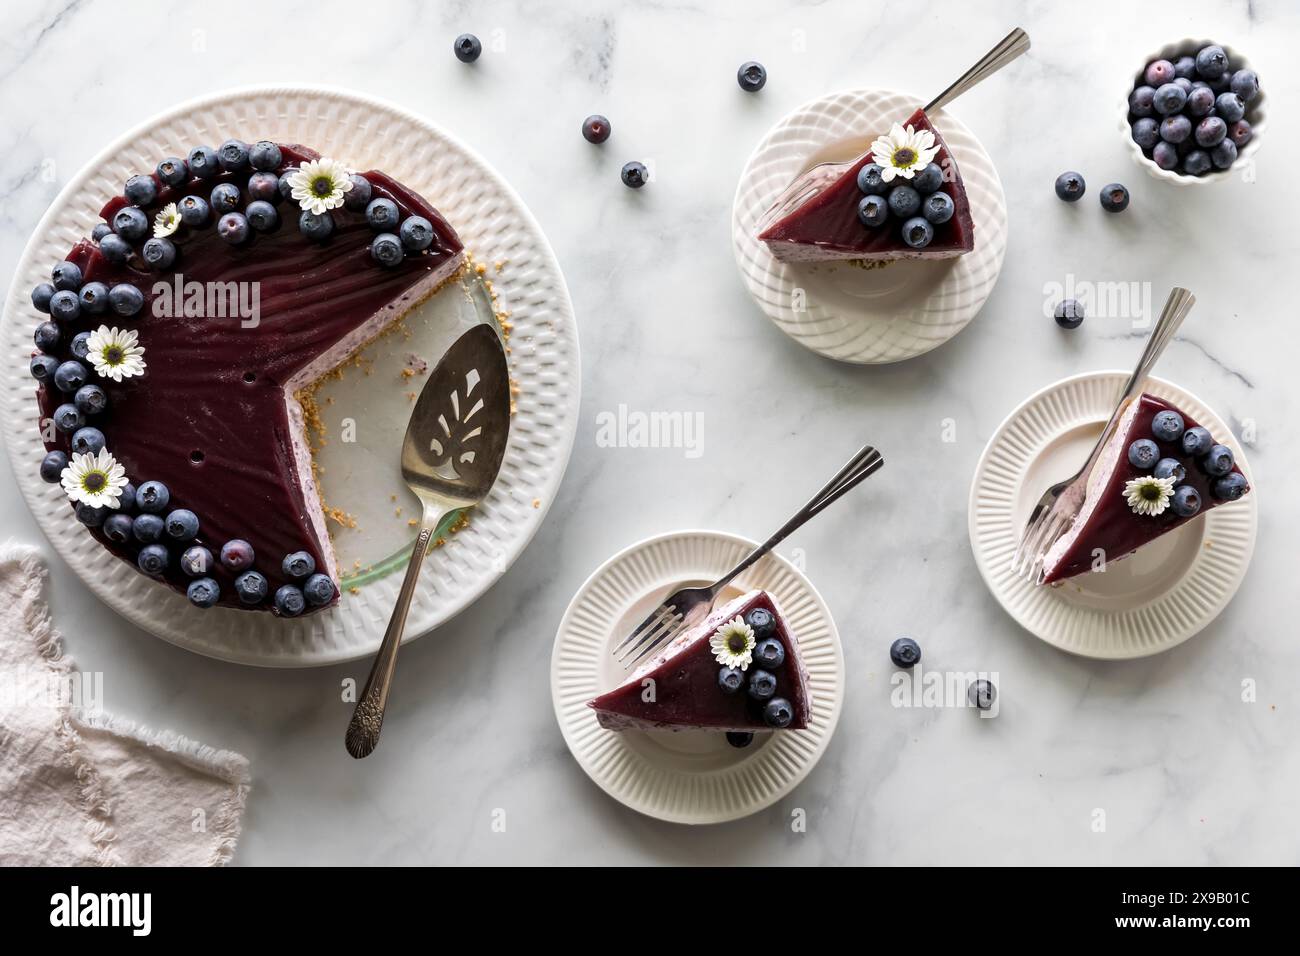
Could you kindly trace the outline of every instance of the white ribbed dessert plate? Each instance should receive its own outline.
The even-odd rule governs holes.
[[[512,324],[510,366],[518,391],[506,457],[497,482],[468,525],[429,555],[410,613],[407,639],[428,632],[470,604],[504,573],[537,531],[556,495],[572,449],[579,407],[579,347],[573,310],[560,268],[536,221],[511,187],[469,147],[429,122],[388,103],[340,90],[312,87],[261,87],[229,91],[183,104],[133,129],[94,158],[66,185],[38,225],[17,268],[5,307],[0,336],[4,348],[2,430],[17,480],[36,519],[60,555],[99,597],[137,625],[188,650],[232,661],[269,666],[310,666],[355,659],[378,648],[402,575],[373,575],[353,593],[346,586],[338,607],[294,620],[222,608],[203,611],[107,552],[76,520],[59,487],[42,482],[37,471],[43,452],[36,425],[35,385],[27,369],[37,315],[28,293],[99,220],[98,211],[132,173],[151,170],[160,158],[230,137],[302,142],[357,169],[380,168],[426,197],[450,221],[478,262],[504,265],[487,273]],[[399,427],[391,458],[356,456],[388,505],[390,488],[402,490],[398,469]],[[413,532],[394,517],[384,555]],[[367,474],[352,475],[352,486],[364,485]],[[350,502],[329,500],[329,504],[350,512]]]
[[[812,101],[794,110],[769,131],[750,157],[738,183],[732,214],[733,249],[740,273],[751,296],[778,328],[809,349],[837,360],[861,364],[888,364],[920,355],[951,339],[974,318],[991,292],[1001,270],[1007,246],[1007,212],[1003,190],[993,162],[974,134],[944,109],[931,117],[955,158],[967,192],[975,225],[975,244],[972,252],[954,259],[933,261],[898,261],[867,270],[858,263],[782,263],[756,237],[756,225],[789,183],[814,160],[844,160],[865,152],[873,138],[906,118],[925,101],[902,93],[875,89],[846,91]]]
[[[1100,571],[1078,576],[1054,586],[1037,587],[1011,573],[1009,565],[1033,505],[1048,486],[1073,474],[1087,458],[1127,378],[1127,372],[1107,371],[1081,374],[1058,381],[1031,396],[1008,416],[991,438],[976,467],[969,499],[969,534],[976,562],[993,595],[1019,624],[1051,645],[1081,656],[1109,660],[1132,659],[1166,651],[1194,635],[1214,619],[1236,593],[1253,554],[1258,522],[1258,492],[1251,479],[1252,492],[1238,502],[1221,505]],[[1167,381],[1151,378],[1145,391],[1181,408],[1232,449],[1242,472],[1252,479],[1243,450],[1222,419],[1191,393]]]
[[[740,561],[756,545],[736,535],[692,529],[653,537],[626,548],[597,569],[574,596],[559,627],[552,656],[551,678],[554,709],[567,745],[588,776],[612,797],[636,811],[666,821],[691,824],[720,823],[753,814],[785,796],[808,775],[828,745],[840,715],[844,690],[844,663],[838,633],[828,608],[806,577],[789,562],[775,554],[763,558],[718,598],[720,603],[756,587],[773,593],[795,637],[808,672],[813,705],[809,729],[758,733],[748,747],[738,750],[727,743],[723,733],[698,731],[612,731],[602,728],[586,702],[622,682],[627,674],[611,655],[612,647],[642,621],[667,590],[686,581],[712,582]]]

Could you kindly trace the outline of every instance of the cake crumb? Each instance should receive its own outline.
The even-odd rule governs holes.
[[[414,527],[414,526],[418,525],[418,519],[412,518],[407,521],[408,526]]]
[[[535,498],[532,503],[533,509],[539,509],[541,502],[539,498]]]
[[[356,586],[350,586],[348,590],[353,595],[359,594],[359,588]]]
[[[323,509],[327,518],[346,528],[354,529],[358,526],[355,517],[338,508],[330,506],[324,506]]]
[[[395,516],[400,517],[402,513],[402,509],[400,506],[395,509]]]

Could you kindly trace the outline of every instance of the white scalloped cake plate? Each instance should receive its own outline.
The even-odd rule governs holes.
[[[899,92],[872,89],[845,91],[809,102],[790,113],[768,132],[748,160],[737,187],[732,214],[733,251],[743,280],[754,301],[783,332],[813,351],[838,360],[860,364],[890,364],[923,354],[951,339],[973,319],[991,293],[1002,267],[1007,245],[1007,211],[1003,189],[991,158],[971,131],[943,109],[931,116],[956,160],[968,195],[975,226],[975,246],[969,254],[946,260],[897,261],[870,270],[847,262],[782,263],[756,238],[757,224],[788,184],[813,161],[844,160],[867,151],[873,137],[906,118],[925,101]]]
[[[574,596],[560,624],[552,655],[551,677],[553,704],[566,744],[585,772],[610,796],[642,814],[675,823],[704,824],[732,821],[760,811],[788,794],[809,774],[828,745],[839,718],[844,692],[844,662],[839,636],[828,607],[806,577],[787,560],[771,553],[742,575],[719,598],[720,603],[756,587],[770,591],[780,605],[808,672],[812,704],[810,725],[806,730],[758,733],[746,749],[729,746],[723,733],[699,731],[612,731],[602,728],[586,702],[624,681],[626,673],[610,654],[615,643],[642,621],[665,592],[684,582],[710,583],[736,565],[756,544],[744,538],[719,532],[692,530],[669,533],[643,540],[618,553],[597,569]]]
[[[1221,505],[1100,571],[1077,576],[1054,586],[1037,587],[1011,573],[1009,565],[1032,506],[1046,488],[1074,472],[1088,456],[1127,378],[1127,373],[1106,370],[1069,377],[1038,391],[1013,411],[992,436],[977,465],[971,487],[968,516],[969,536],[977,565],[994,597],[1018,623],[1050,645],[1080,656],[1110,660],[1133,659],[1165,651],[1190,638],[1212,621],[1233,597],[1246,573],[1254,548],[1258,523],[1258,492],[1252,479],[1252,492],[1238,502]],[[1167,381],[1151,378],[1145,391],[1183,409],[1233,450],[1241,470],[1251,479],[1250,469],[1240,445],[1222,419],[1191,393]]]
[[[497,483],[465,528],[429,554],[410,612],[406,640],[425,634],[468,606],[501,577],[530,541],[554,500],[572,449],[578,419],[580,376],[577,328],[564,277],[541,229],[513,189],[467,145],[427,121],[390,104],[345,91],[313,86],[237,89],[180,105],[132,130],[89,162],[64,188],[34,231],[14,276],[0,329],[4,352],[2,425],[11,464],[31,511],[55,548],[86,585],[115,610],[151,633],[195,652],[231,661],[268,666],[315,666],[363,657],[377,650],[400,584],[401,542],[408,550],[415,533],[395,511],[407,502],[397,463],[405,417],[387,438],[368,433],[379,445],[392,444],[391,453],[353,455],[347,485],[374,488],[376,501],[335,500],[330,493],[331,472],[322,481],[327,503],[344,511],[384,511],[392,524],[369,523],[370,541],[335,538],[342,571],[351,571],[351,555],[368,551],[378,566],[354,592],[346,584],[338,607],[296,619],[223,608],[203,611],[107,552],[78,523],[57,485],[43,483],[36,467],[44,453],[36,426],[35,384],[26,370],[37,315],[28,293],[99,220],[98,211],[132,173],[150,170],[160,158],[232,136],[304,143],[357,169],[380,168],[422,195],[452,223],[470,253],[482,264],[512,324],[510,366],[518,392],[507,453]],[[441,329],[442,340],[426,343],[431,365],[450,341],[450,329]],[[450,286],[433,298],[441,301],[458,290]]]

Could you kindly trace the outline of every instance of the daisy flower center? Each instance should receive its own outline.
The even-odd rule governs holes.
[[[1139,489],[1139,493],[1144,500],[1151,501],[1159,501],[1162,495],[1162,491],[1160,487],[1153,483],[1145,483]]]
[[[104,349],[103,356],[106,363],[110,365],[120,365],[124,360],[125,356],[121,347],[116,345],[110,345]]]
[[[312,181],[311,188],[314,195],[322,197],[330,195],[333,190],[334,186],[332,178],[327,176],[321,176],[316,178]]]
[[[107,476],[103,471],[89,471],[84,477],[82,481],[83,488],[88,492],[95,493],[103,489],[107,483]]]
[[[898,167],[905,168],[909,167],[915,163],[917,158],[916,152],[909,147],[903,147],[898,149],[893,153],[892,160],[894,165]]]
[[[741,653],[746,649],[747,641],[744,635],[739,633],[730,633],[727,638],[727,643],[728,649],[734,653]]]

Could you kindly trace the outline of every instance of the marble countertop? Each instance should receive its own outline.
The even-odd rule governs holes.
[[[81,668],[103,672],[107,711],[249,755],[254,777],[238,864],[309,863],[1300,864],[1294,809],[1300,782],[1300,661],[1291,542],[1300,538],[1300,509],[1283,484],[1300,471],[1294,363],[1300,338],[1285,278],[1300,252],[1295,196],[1284,166],[1300,142],[1292,110],[1300,84],[1285,69],[1300,13],[1277,0],[1231,6],[1198,0],[1136,19],[1121,2],[1092,3],[1086,15],[1020,2],[903,5],[755,0],[736,6],[594,0],[558,4],[373,2],[360,26],[344,4],[170,3],[165,18],[132,13],[106,0],[44,0],[10,15],[0,49],[0,273],[10,276],[30,232],[57,191],[106,141],[184,98],[248,83],[330,83],[393,100],[458,134],[508,177],[546,230],[571,287],[583,346],[583,408],[569,474],[541,532],[508,574],[470,610],[405,650],[381,749],[362,764],[344,755],[342,680],[364,681],[367,663],[292,672],[251,669],[192,656],[131,627],[92,597],[53,552],[53,614]],[[981,583],[964,529],[969,478],[986,440],[1010,409],[1037,388],[1075,371],[1131,367],[1141,344],[1130,317],[1093,317],[1066,335],[1043,312],[1056,287],[1069,283],[1137,283],[1159,305],[1175,283],[1194,289],[1199,304],[1157,370],[1202,397],[1247,438],[1263,514],[1254,564],[1234,602],[1198,636],[1164,655],[1128,663],[1088,662],[1056,651],[1015,626]],[[775,806],[735,824],[695,829],[648,820],[605,797],[569,756],[553,717],[548,676],[553,634],[569,598],[595,566],[633,540],[678,527],[712,527],[762,538],[861,443],[870,440],[893,466],[788,541],[837,617],[847,663],[847,700],[835,739],[807,781]],[[944,347],[897,366],[856,368],[821,359],[784,337],[748,299],[733,263],[728,225],[736,179],[754,143],[790,108],[833,89],[874,85],[931,94],[1016,24],[1031,33],[1032,52],[949,108],[981,138],[1003,177],[1012,231],[1003,274],[977,320]],[[1248,53],[1264,80],[1273,119],[1252,180],[1179,190],[1135,168],[1116,128],[1117,98],[1148,52],[1184,35],[1211,36]],[[892,708],[887,645],[907,633],[944,667],[1001,673],[1002,713],[986,722],[961,709]],[[597,419],[620,407],[701,415],[700,451],[601,447]],[[0,536],[47,544],[11,482],[0,482]],[[1051,182],[1065,168],[1082,170],[1094,191],[1076,208],[1055,199]],[[1114,179],[1129,185],[1133,205],[1120,217],[1098,209],[1095,188]],[[768,87],[753,97],[736,88],[735,67],[749,58],[768,66]],[[581,140],[579,124],[592,111],[611,118],[614,138],[599,150]],[[636,194],[618,182],[627,159],[653,161],[657,181]],[[451,56],[451,38],[468,29],[484,39],[484,57],[470,68]],[[700,357],[683,361],[678,345],[689,337]],[[792,812],[802,809],[807,831],[791,831]]]

